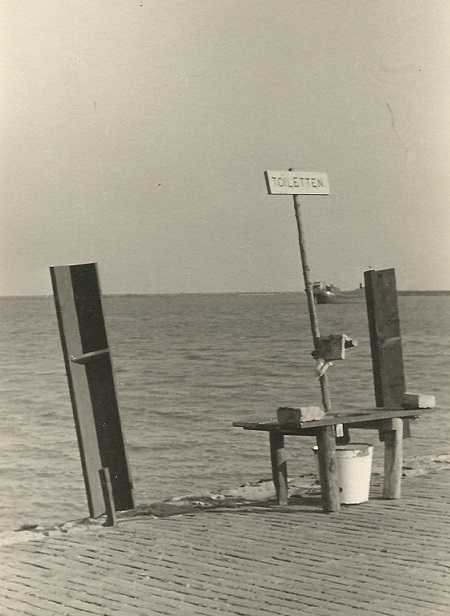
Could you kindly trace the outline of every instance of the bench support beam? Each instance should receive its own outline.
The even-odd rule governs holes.
[[[284,445],[284,435],[277,431],[269,431],[270,445],[270,449],[273,481],[275,489],[277,502],[278,505],[288,505],[288,481],[287,470],[286,451]]]

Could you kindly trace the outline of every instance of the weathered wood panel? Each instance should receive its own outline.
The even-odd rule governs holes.
[[[376,406],[393,408],[402,406],[403,395],[405,391],[405,380],[396,283],[395,270],[393,268],[384,270],[369,270],[364,273],[366,298],[369,327],[373,372]]]
[[[251,420],[237,421],[233,422],[232,426],[252,430],[260,430],[265,431],[274,430],[278,430],[285,434],[300,434],[305,430],[313,430],[318,427],[331,426],[341,424],[345,425],[358,424],[376,421],[383,419],[402,418],[415,418],[425,413],[425,409],[404,409],[398,408],[392,409],[378,408],[374,408],[346,414],[333,413],[325,415],[323,419],[300,423],[298,428],[294,428],[282,426],[276,418],[264,418]]]
[[[90,399],[89,387],[86,372],[83,366],[72,363],[69,357],[82,355],[83,350],[69,267],[50,267],[57,316],[74,418],[88,503],[89,513],[92,518],[102,514],[104,510],[104,503],[98,470],[102,467],[98,445],[94,416]]]
[[[121,510],[134,507],[131,483],[121,425],[118,402],[115,387],[111,357],[109,352],[96,263],[78,265],[50,267],[57,315],[75,423],[86,489],[90,516],[95,517],[106,512],[99,472],[100,468],[107,467],[110,471],[115,510]]]

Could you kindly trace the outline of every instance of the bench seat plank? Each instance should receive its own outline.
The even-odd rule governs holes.
[[[276,418],[265,418],[233,422],[233,427],[240,427],[247,430],[254,430],[267,431],[278,430],[285,434],[308,435],[305,431],[309,431],[312,435],[316,432],[310,432],[315,428],[340,424],[360,424],[362,428],[363,424],[387,419],[400,418],[414,418],[424,413],[424,409],[418,409],[408,410],[399,408],[399,409],[376,408],[363,411],[344,413],[331,413],[320,419],[301,423],[298,428],[292,427],[288,425],[280,425]]]

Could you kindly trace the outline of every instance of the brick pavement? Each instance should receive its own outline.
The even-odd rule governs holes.
[[[161,518],[145,517],[122,520],[115,529],[93,528],[80,532],[72,531],[1,546],[0,615],[38,616],[187,615],[292,616],[302,614],[325,616],[370,615],[449,616],[450,609],[450,465],[443,460],[427,473],[404,479],[402,501],[383,501],[380,497],[380,478],[375,476],[369,504],[343,507],[340,514],[322,514],[317,496],[294,497],[289,507],[257,505],[201,511]]]

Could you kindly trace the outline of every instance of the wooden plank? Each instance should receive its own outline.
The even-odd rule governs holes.
[[[401,496],[401,482],[403,454],[403,419],[392,419],[391,429],[384,432],[384,475],[383,498],[388,499],[399,499]]]
[[[115,388],[112,363],[107,339],[96,263],[50,268],[64,357],[84,475],[90,514],[94,518],[105,512],[103,493],[99,477],[99,469],[106,466],[110,471],[115,510],[133,509],[132,487],[122,432],[118,402]]]
[[[292,428],[286,429],[275,419],[266,419],[247,421],[237,421],[233,422],[233,426],[251,430],[263,430],[267,431],[274,430],[279,430],[286,434],[294,434],[318,427],[338,425],[339,424],[362,424],[366,422],[372,422],[384,419],[397,418],[414,418],[419,416],[425,412],[433,412],[422,409],[391,409],[377,408],[375,409],[370,409],[364,412],[357,412],[350,414],[326,414],[322,419],[309,421],[301,423],[297,430]]]
[[[379,407],[401,407],[406,386],[404,370],[397,291],[396,284],[395,269],[391,268],[384,270],[369,270],[364,273],[365,281],[365,292],[369,327],[373,374],[376,404]],[[407,420],[404,424],[404,438],[410,437],[410,425]]]
[[[69,267],[50,267],[57,317],[72,407],[75,426],[79,448],[83,475],[86,489],[89,513],[90,517],[96,517],[102,514],[104,510],[104,503],[98,470],[102,466],[99,451],[94,417],[92,409],[86,372],[82,366],[71,364],[70,355],[76,356],[81,355],[83,351]]]
[[[339,492],[337,474],[336,451],[336,446],[334,428],[330,426],[317,429],[317,440],[318,452],[319,470],[321,489],[322,507],[324,512],[335,512],[340,510]]]
[[[405,381],[398,303],[397,296],[395,270],[392,268],[378,271],[372,270],[364,272],[365,284],[365,290],[369,328],[376,407],[401,407],[405,388]]]
[[[364,422],[351,424],[351,428],[370,430],[378,430],[383,436],[382,440],[384,440],[384,434],[389,429],[389,425],[392,424],[393,419],[379,419],[372,421],[368,422]],[[416,417],[410,417],[406,418],[402,418],[403,422],[408,421],[415,421]]]
[[[275,489],[277,502],[278,505],[288,505],[288,488],[287,465],[286,453],[284,446],[284,437],[279,431],[272,431],[269,433],[272,473],[273,481]]]

